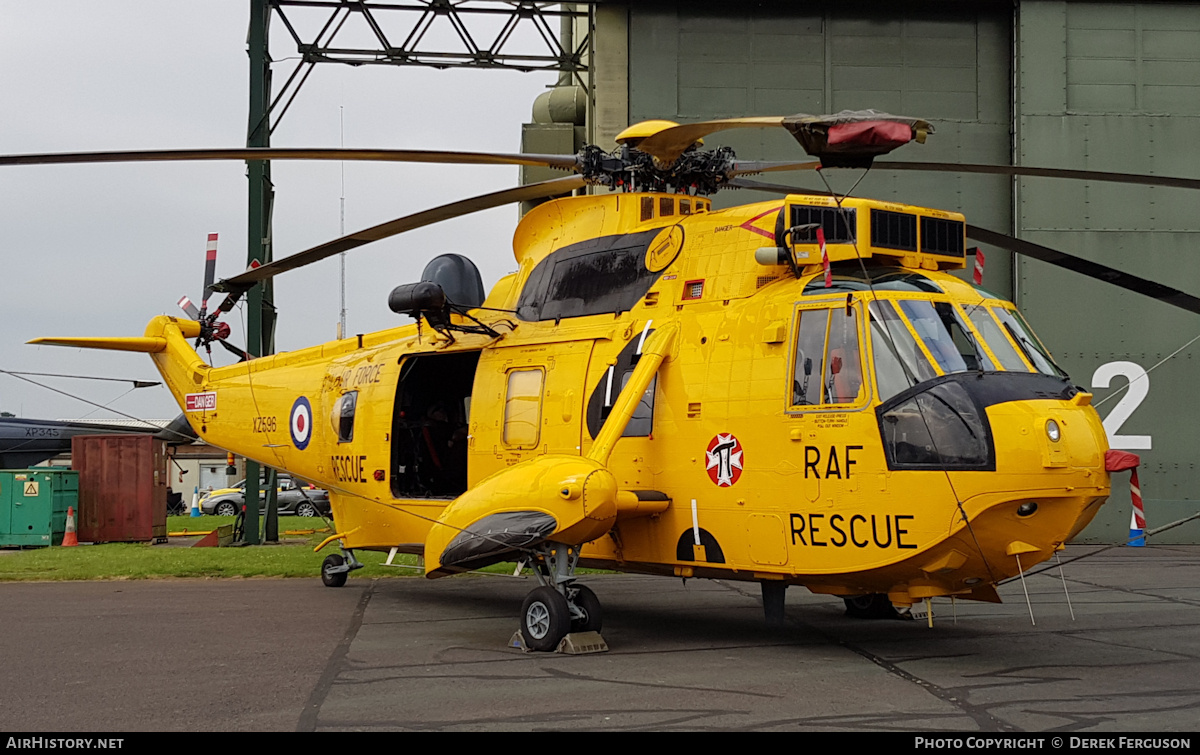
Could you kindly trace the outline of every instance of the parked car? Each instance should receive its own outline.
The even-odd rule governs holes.
[[[307,483],[296,480],[289,475],[280,474],[277,478],[277,491],[278,513],[282,515],[293,515],[305,517],[324,516],[329,517],[331,513],[328,492]],[[201,514],[229,516],[239,513],[245,502],[245,480],[241,480],[232,487],[214,490],[204,495],[199,502]],[[260,513],[265,513],[265,494],[260,485]]]

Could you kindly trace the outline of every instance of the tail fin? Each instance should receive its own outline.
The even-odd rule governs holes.
[[[186,394],[194,391],[205,383],[212,368],[203,361],[186,339],[197,337],[200,333],[200,324],[195,321],[160,315],[151,320],[142,337],[83,337],[39,338],[28,342],[32,344],[149,353],[180,406],[184,406]]]

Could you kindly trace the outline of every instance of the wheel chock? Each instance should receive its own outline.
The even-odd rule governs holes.
[[[569,633],[560,641],[554,652],[570,655],[579,655],[606,652],[610,649],[607,644],[598,632],[590,631],[589,632]],[[521,631],[517,630],[509,641],[508,647],[519,649],[524,653],[535,652],[526,645]]]
[[[519,649],[524,653],[533,652],[525,643],[523,636],[520,630],[517,630],[509,641],[508,647]]]
[[[610,649],[599,633],[594,631],[587,632],[569,633],[559,643],[556,652],[571,655],[579,655],[606,652]]]

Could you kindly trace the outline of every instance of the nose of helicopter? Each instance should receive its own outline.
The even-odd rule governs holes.
[[[903,606],[921,598],[968,592],[979,600],[999,600],[992,586],[1050,558],[1089,524],[1110,493],[1110,477],[1106,466],[1107,438],[1099,417],[1090,404],[1091,395],[1079,393],[1066,397],[1012,400],[993,403],[986,408],[991,444],[989,460],[995,467],[984,474],[974,471],[949,472],[958,503],[952,511],[950,525],[954,533],[936,547],[917,555],[924,577],[893,586],[887,591],[892,602]]]
[[[1087,393],[1079,393],[1067,400],[1031,400],[1002,403],[987,408],[994,437],[996,467],[995,490],[978,496],[977,516],[968,515],[969,519],[982,525],[974,529],[990,532],[992,560],[1005,564],[1000,570],[1012,574],[1046,559],[1085,528],[1110,493],[1110,477],[1106,467],[1107,435]]]

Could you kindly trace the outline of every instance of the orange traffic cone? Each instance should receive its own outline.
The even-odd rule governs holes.
[[[66,523],[66,531],[61,545],[62,547],[77,546],[79,545],[77,537],[74,513],[73,506],[68,508]]]

